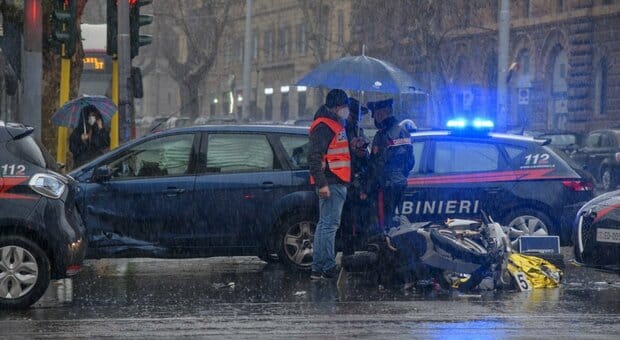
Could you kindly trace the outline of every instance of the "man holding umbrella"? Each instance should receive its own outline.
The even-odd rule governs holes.
[[[351,159],[347,135],[343,125],[344,121],[349,115],[349,99],[345,92],[339,89],[334,89],[327,94],[325,105],[321,106],[310,128],[310,150],[308,156],[311,183],[316,186],[319,199],[319,221],[316,228],[313,245],[313,257],[311,279],[315,280],[336,278],[339,272],[335,259],[335,238],[340,222],[343,207],[347,194],[347,186],[351,179]]]
[[[350,255],[354,253],[356,241],[360,239],[368,232],[367,227],[372,218],[369,214],[371,211],[369,200],[361,200],[361,193],[365,190],[365,186],[367,182],[368,166],[368,150],[369,140],[360,126],[361,116],[368,113],[368,109],[360,104],[356,98],[349,97],[349,116],[346,121],[346,130],[349,141],[349,145],[351,157],[351,169],[352,173],[351,184],[348,189],[347,196],[344,206],[341,227],[342,228],[341,235],[343,250],[343,255]]]

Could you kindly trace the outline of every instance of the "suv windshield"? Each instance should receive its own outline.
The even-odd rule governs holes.
[[[58,171],[57,165],[54,159],[44,147],[30,136],[10,141],[7,144],[7,150],[12,154],[17,157],[25,160],[36,165],[49,170]]]

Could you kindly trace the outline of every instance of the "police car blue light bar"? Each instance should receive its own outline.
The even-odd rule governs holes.
[[[480,119],[474,119],[473,123],[473,127],[478,128],[486,128],[491,129],[494,127],[494,123],[490,120]]]
[[[467,124],[466,120],[464,119],[450,119],[452,120],[448,120],[447,124],[445,125],[449,128],[465,128]]]
[[[446,124],[447,128],[452,129],[469,129],[490,130],[494,128],[494,123],[490,120],[477,118],[470,121],[462,118],[452,119],[448,120]]]

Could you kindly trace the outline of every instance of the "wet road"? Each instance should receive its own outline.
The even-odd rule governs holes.
[[[253,257],[181,260],[126,259],[89,261],[85,269],[75,279],[54,282],[42,300],[28,311],[0,312],[0,338],[160,337],[165,338],[185,337],[268,338],[310,337],[329,338],[447,338],[502,338],[507,337],[552,338],[569,337],[611,339],[620,335],[620,277],[583,268],[567,267],[564,287],[521,293],[502,292],[479,295],[447,295],[398,290],[384,290],[372,285],[363,277],[348,278],[341,285],[310,282],[308,277],[289,272],[277,265],[268,265]]]

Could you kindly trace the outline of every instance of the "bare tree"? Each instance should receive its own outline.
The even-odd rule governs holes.
[[[181,114],[192,117],[199,115],[199,90],[215,63],[221,38],[229,21],[231,8],[239,4],[239,1],[216,0],[194,1],[175,1],[161,0],[157,5],[161,23],[166,29],[160,31],[159,39],[162,39],[161,52],[167,62],[167,70],[172,78],[179,84],[181,95]]]
[[[368,45],[370,53],[379,58],[386,58],[420,78],[431,98],[434,113],[442,117],[451,116],[452,104],[451,95],[448,88],[450,68],[455,62],[450,37],[460,30],[475,27],[472,23],[472,14],[485,7],[492,8],[494,2],[487,0],[474,0],[470,1],[398,0],[394,1],[372,0],[364,0],[356,3],[354,7],[355,30],[357,38]]]
[[[59,108],[60,85],[60,56],[54,52],[49,41],[51,29],[50,16],[52,9],[52,1],[42,1],[43,13],[43,46],[42,56],[43,60],[42,109],[42,128],[41,135],[43,144],[54,154],[57,146],[57,126],[52,124],[50,119],[54,112]],[[77,94],[79,86],[79,81],[83,67],[83,58],[84,54],[81,40],[76,38],[76,52],[71,59],[70,92],[70,98],[74,98]],[[23,8],[7,1],[1,1],[0,7],[4,20],[12,22],[20,27],[23,22]],[[79,33],[81,19],[87,0],[77,0],[77,7],[78,16],[76,26]]]

